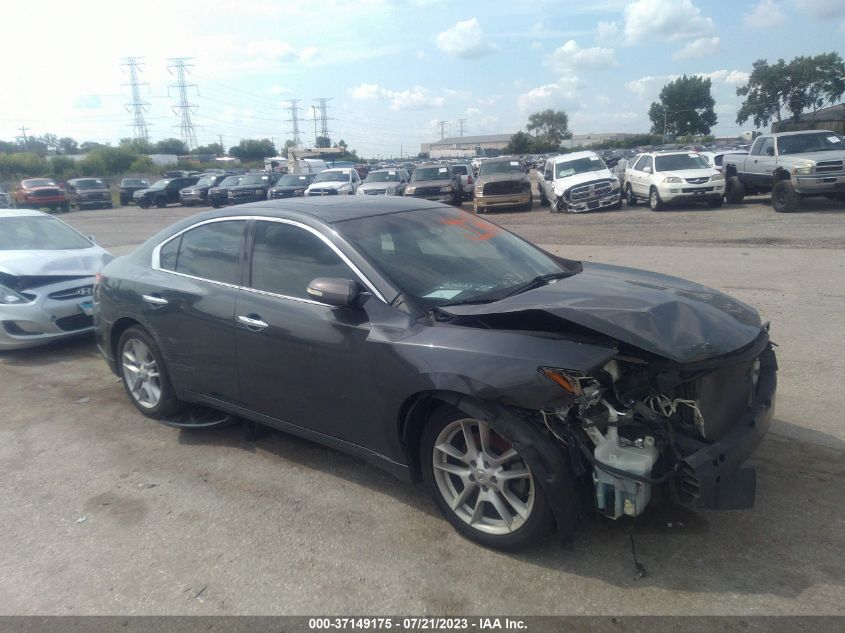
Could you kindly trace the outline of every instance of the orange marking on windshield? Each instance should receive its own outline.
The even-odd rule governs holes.
[[[441,220],[442,223],[451,226],[456,226],[462,230],[462,234],[466,239],[474,241],[483,241],[488,240],[502,232],[500,228],[479,218],[471,218],[448,218]]]

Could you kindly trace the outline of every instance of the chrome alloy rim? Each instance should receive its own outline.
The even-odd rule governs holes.
[[[123,376],[131,395],[140,406],[149,409],[155,408],[161,400],[161,379],[159,369],[152,353],[148,346],[139,339],[130,339],[123,348],[122,362]]]
[[[441,431],[436,440],[432,457],[434,477],[440,493],[453,512],[470,526],[482,532],[497,535],[509,534],[521,528],[529,518],[533,509],[535,497],[535,484],[529,468],[510,443],[493,431],[487,423],[473,419],[460,419],[450,423]]]

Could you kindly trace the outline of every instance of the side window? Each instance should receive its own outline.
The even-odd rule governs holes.
[[[760,155],[768,156],[770,149],[773,153],[774,146],[774,142],[772,137],[766,137],[760,147],[759,151]]]
[[[240,257],[246,220],[234,220],[210,223],[190,230],[182,235],[176,263],[176,272],[201,278],[236,285],[240,284]]]
[[[255,289],[295,298],[308,299],[307,286],[316,277],[337,277],[347,279],[356,279],[355,274],[328,245],[315,235],[299,227],[284,223],[259,221],[256,226],[252,258],[251,282],[250,286]]]
[[[638,171],[642,171],[644,166],[645,166],[647,156],[641,156],[637,161],[632,168],[633,170]]]
[[[750,152],[751,155],[760,155],[761,151],[762,144],[764,139],[761,137],[756,140],[753,145]]]
[[[160,248],[159,255],[159,260],[160,268],[172,271],[176,271],[177,259],[182,236],[180,235],[169,241]]]

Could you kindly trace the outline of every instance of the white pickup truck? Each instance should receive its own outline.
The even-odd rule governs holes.
[[[741,203],[745,195],[771,193],[772,206],[776,212],[793,212],[797,210],[803,197],[824,196],[833,199],[845,200],[845,141],[833,131],[813,130],[764,135],[757,138],[751,147],[748,155],[726,155],[723,162],[726,181],[726,200],[730,203]]]

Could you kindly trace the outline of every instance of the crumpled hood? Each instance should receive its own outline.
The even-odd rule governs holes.
[[[554,179],[554,186],[563,190],[588,182],[603,179],[611,179],[615,178],[609,170],[598,170],[574,174],[567,177]]]
[[[0,251],[0,272],[16,277],[31,276],[93,276],[102,269],[105,264],[112,260],[113,256],[103,249],[97,246],[91,248],[53,251]]]
[[[710,288],[677,278],[641,270],[593,263],[583,263],[583,272],[536,289],[494,303],[446,307],[440,309],[454,315],[502,314],[539,310],[679,363],[694,362],[730,353],[751,343],[759,336],[762,327],[759,315],[752,307]]]

